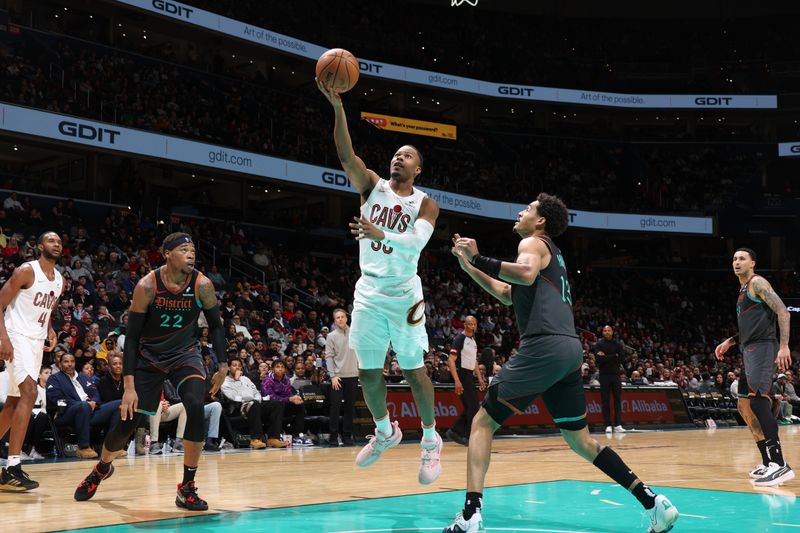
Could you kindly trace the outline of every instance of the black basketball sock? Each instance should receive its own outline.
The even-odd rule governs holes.
[[[756,442],[758,448],[762,458],[762,464],[765,466],[769,466],[769,457],[767,453],[766,440],[767,439],[763,439]]]
[[[465,504],[463,513],[463,517],[468,521],[474,514],[474,513],[482,508],[482,493],[476,492],[467,492],[466,495]]]
[[[96,468],[98,472],[104,475],[107,474],[110,470],[111,466],[111,462],[105,462],[101,460],[97,462]]]
[[[782,453],[781,446],[779,440],[775,439],[767,439],[765,444],[768,456],[769,456],[769,461],[777,464],[781,466],[785,466],[785,462]]]
[[[598,455],[592,463],[598,468],[624,488],[630,491],[646,509],[652,509],[655,505],[655,499],[656,495],[635,475],[618,455],[610,448],[606,446]]]
[[[193,482],[195,478],[195,474],[197,470],[197,467],[190,467],[184,464],[184,471],[182,485],[184,485],[190,482]]]
[[[756,416],[762,429],[765,439],[765,446],[769,461],[784,466],[784,461],[780,446],[777,421],[772,413],[771,404],[768,398],[761,396],[756,396],[750,400],[751,409]]]

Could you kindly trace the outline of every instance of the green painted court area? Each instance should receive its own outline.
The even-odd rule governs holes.
[[[257,510],[80,530],[99,533],[191,531],[195,533],[205,532],[326,533],[371,533],[439,531],[450,522],[463,503],[463,491],[353,501],[297,507]],[[620,486],[608,483],[577,481],[556,481],[486,489],[484,496],[484,525],[487,531],[557,533],[623,533],[646,532],[648,523],[637,501]],[[672,532],[800,533],[800,507],[793,496],[656,487],[657,492],[665,493],[683,514]]]

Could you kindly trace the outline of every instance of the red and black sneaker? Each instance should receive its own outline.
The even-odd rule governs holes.
[[[190,481],[185,484],[178,484],[177,490],[177,494],[175,502],[176,506],[184,508],[191,511],[205,511],[208,509],[208,505],[206,501],[200,498],[197,494],[197,490],[194,481]]]
[[[97,466],[94,467],[92,471],[78,486],[74,494],[74,499],[78,501],[87,501],[93,497],[101,481],[111,477],[114,471],[113,465],[109,465],[109,473],[103,474],[98,471]]]

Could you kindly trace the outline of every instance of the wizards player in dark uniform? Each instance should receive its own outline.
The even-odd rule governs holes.
[[[572,309],[572,295],[563,256],[551,239],[563,233],[568,226],[569,212],[560,198],[542,193],[519,214],[514,230],[521,238],[516,261],[506,262],[480,255],[475,241],[455,234],[453,251],[461,266],[480,287],[504,304],[513,305],[521,337],[518,353],[512,356],[488,389],[483,405],[473,420],[469,443],[466,499],[464,509],[443,533],[474,533],[483,530],[481,514],[483,486],[490,459],[493,434],[512,414],[520,414],[540,396],[570,447],[632,493],[646,509],[650,519],[649,532],[661,533],[670,530],[680,514],[665,496],[655,494],[636,476],[613,450],[598,443],[587,431],[586,405],[580,370],[583,356],[581,344],[576,334]]]
[[[795,478],[795,474],[784,460],[780,443],[777,423],[771,408],[771,391],[776,367],[782,372],[792,366],[789,345],[790,315],[786,307],[767,280],[755,273],[756,253],[748,248],[740,248],[733,254],[733,269],[740,282],[740,288],[736,306],[739,334],[720,343],[715,350],[716,357],[721,361],[730,347],[739,343],[744,363],[744,372],[739,381],[739,409],[755,437],[766,468],[758,467],[751,472],[756,486],[775,486]],[[780,327],[781,338],[779,343],[776,334],[776,320]]]
[[[194,479],[203,445],[204,423],[204,398],[206,391],[206,377],[198,340],[197,320],[201,311],[205,314],[214,351],[218,355],[225,354],[226,346],[219,307],[212,282],[194,268],[195,246],[187,233],[172,233],[164,239],[161,249],[167,263],[141,279],[135,287],[129,315],[123,359],[124,393],[120,407],[121,423],[106,436],[100,461],[75,491],[75,500],[86,501],[94,495],[100,482],[113,474],[112,460],[115,453],[124,447],[143,416],[155,414],[159,406],[163,382],[168,378],[180,393],[187,416],[184,438],[184,475],[177,492],[176,505],[194,511],[207,510],[208,504],[197,495]],[[227,361],[222,360],[212,380],[216,389],[221,385],[227,371]]]

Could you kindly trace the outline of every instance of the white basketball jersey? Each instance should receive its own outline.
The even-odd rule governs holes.
[[[38,260],[25,263],[32,267],[34,274],[33,284],[28,289],[21,289],[5,310],[5,326],[8,331],[33,339],[40,340],[46,340],[50,321],[50,315],[61,294],[63,283],[63,276],[56,270],[54,280],[50,281],[44,273]]]
[[[400,234],[412,232],[423,200],[427,195],[417,188],[413,188],[413,194],[405,197],[398,196],[391,188],[388,180],[380,179],[361,208],[361,213],[371,222],[388,234]],[[396,283],[403,282],[417,275],[419,252],[405,251],[396,249],[389,245],[363,238],[360,242],[360,267],[363,275],[381,279],[388,283]]]

